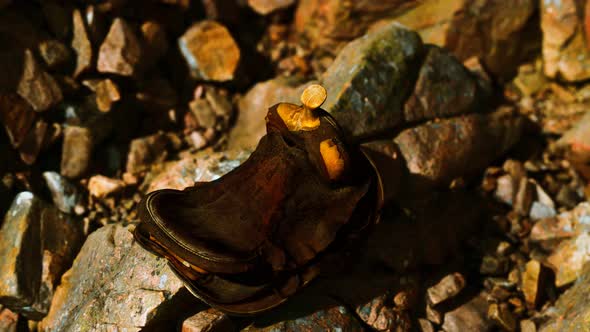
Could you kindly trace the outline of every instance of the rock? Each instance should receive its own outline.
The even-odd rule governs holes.
[[[253,149],[257,145],[260,138],[266,134],[266,123],[264,119],[270,107],[280,102],[284,102],[299,103],[299,98],[303,88],[295,88],[295,84],[283,78],[277,78],[257,84],[246,93],[238,102],[238,106],[236,123],[230,132],[228,140],[228,145],[230,149]]]
[[[532,18],[538,7],[537,0],[518,0],[508,7],[501,2],[489,0],[475,2],[469,1],[441,1],[433,0],[417,2],[408,0],[379,2],[368,1],[345,3],[337,1],[308,0],[299,2],[295,15],[294,30],[311,42],[311,48],[333,52],[339,51],[345,43],[366,33],[367,29],[377,21],[396,21],[409,28],[418,32],[426,43],[433,44],[449,49],[462,61],[475,56],[481,59],[485,66],[494,74],[503,78],[510,76],[532,48],[536,47],[540,38],[535,38],[537,27],[535,22]]]
[[[371,136],[392,128],[403,122],[403,105],[406,98],[411,92],[413,88],[413,82],[407,79],[417,71],[417,64],[423,51],[422,43],[418,35],[396,24],[390,24],[379,29],[346,45],[323,75],[321,80],[324,86],[329,92],[328,97],[322,108],[331,113],[343,129],[351,135]]]
[[[464,304],[451,311],[446,313],[444,317],[444,322],[442,326],[443,330],[447,332],[466,332],[471,331],[476,332],[492,331],[493,325],[491,321],[487,319],[487,307],[486,294],[482,293],[477,295]]]
[[[0,331],[7,332],[16,332],[17,330],[17,325],[19,317],[18,315],[7,308],[0,307]]]
[[[35,111],[40,112],[45,111],[60,102],[63,97],[61,90],[57,83],[50,74],[44,71],[34,58],[33,53],[29,50],[25,50],[24,55],[24,60],[22,75],[18,84],[17,93],[30,104]]]
[[[70,59],[70,51],[67,46],[59,41],[55,40],[47,40],[42,42],[39,46],[39,53],[45,63],[49,68],[54,69],[58,68],[62,66],[67,63]]]
[[[166,261],[151,254],[134,242],[129,226],[118,224],[112,224],[100,228],[89,236],[70,269],[64,275],[52,301],[49,313],[39,324],[40,331],[120,330],[138,331],[143,327],[157,320],[164,308],[183,287],[182,283],[167,266]]]
[[[513,81],[515,85],[521,93],[525,96],[532,96],[539,92],[548,82],[542,71],[542,62],[536,62],[535,65],[526,64],[519,67],[517,77],[515,77]]]
[[[158,133],[153,135],[135,139],[131,141],[127,158],[126,171],[129,173],[138,173],[147,170],[153,163],[160,163],[164,161],[168,155],[168,151],[169,140],[165,134],[161,133]]]
[[[237,328],[228,316],[221,312],[215,309],[207,309],[209,310],[202,311],[190,317],[183,321],[181,331],[184,332],[215,332],[232,331],[237,330]]]
[[[555,284],[557,287],[561,287],[571,283],[578,278],[585,264],[590,261],[590,235],[588,232],[584,232],[573,238],[561,242],[557,248],[553,252],[546,260],[547,264],[552,268],[555,273]]]
[[[205,150],[183,156],[180,160],[164,164],[161,169],[152,171],[147,177],[148,188],[146,192],[150,192],[155,190],[168,188],[173,189],[183,189],[193,185],[197,182],[208,182],[217,179],[238,166],[248,158],[249,153],[244,151],[227,151],[214,153],[209,150]]]
[[[294,319],[285,320],[266,326],[259,326],[256,322],[252,325],[242,330],[245,332],[285,332],[308,331],[324,331],[328,330],[345,331],[363,331],[363,327],[356,319],[352,313],[344,306],[335,305],[323,310],[319,310],[313,313]]]
[[[573,210],[561,213],[555,217],[543,219],[536,222],[531,230],[530,239],[535,242],[549,242],[557,240],[561,240],[574,237],[585,232],[590,232],[590,203],[586,202],[581,203]]]
[[[428,320],[434,324],[439,325],[443,323],[443,313],[437,309],[434,308],[429,305],[426,305],[425,313]]]
[[[527,320],[521,320],[520,323],[520,331],[523,332],[537,332],[536,325],[532,320],[525,319]]]
[[[540,302],[544,296],[543,294],[548,276],[545,267],[543,267],[541,263],[535,260],[530,260],[525,266],[525,270],[522,274],[521,281],[521,287],[527,307],[530,309],[534,309]]]
[[[76,54],[76,65],[73,76],[76,77],[90,69],[93,61],[93,54],[92,45],[81,12],[77,9],[75,9],[72,14],[73,37],[71,45]]]
[[[581,81],[590,78],[590,54],[582,26],[584,23],[584,1],[570,0],[564,0],[560,1],[551,1],[541,2],[541,28],[543,32],[543,37],[542,50],[545,75],[551,78],[560,78],[572,82]]]
[[[71,179],[83,176],[89,170],[94,144],[94,138],[89,128],[76,126],[67,126],[64,131],[64,137],[61,164],[61,175]]]
[[[5,217],[0,232],[0,302],[14,311],[21,313],[29,319],[38,320],[47,314],[51,300],[62,273],[69,267],[83,241],[83,237],[81,224],[58,211],[55,207],[49,206],[29,192],[23,192],[17,195]]]
[[[394,330],[407,331],[411,331],[411,323],[409,315],[405,312],[391,305],[391,299],[385,294],[376,297],[366,304],[357,306],[356,313],[361,320],[376,331],[390,331]]]
[[[434,306],[447,300],[458,295],[461,290],[465,287],[465,280],[463,276],[459,273],[454,273],[446,276],[442,279],[435,285],[427,289],[427,300],[430,305]]]
[[[405,122],[420,122],[436,118],[449,117],[469,113],[477,110],[482,104],[483,93],[479,88],[477,80],[451,53],[435,46],[427,46],[425,59],[420,69],[413,93],[407,100],[403,108]]]
[[[216,89],[212,87],[208,87],[204,90],[202,86],[198,86],[196,90],[201,92],[195,92],[195,99],[189,103],[189,107],[193,116],[196,121],[196,127],[203,129],[212,129],[221,132],[226,131],[232,116],[233,107],[228,95],[227,91]]]
[[[99,49],[97,68],[99,72],[116,74],[124,76],[132,76],[137,73],[139,64],[142,56],[142,52],[141,45],[132,28],[121,18],[116,18],[113,22],[105,39]]]
[[[556,216],[556,212],[554,208],[546,205],[537,201],[535,201],[532,205],[530,210],[529,217],[533,220],[538,220],[542,219],[549,218]]]
[[[83,207],[83,197],[77,186],[64,177],[55,172],[44,172],[43,176],[51,194],[54,205],[61,211],[68,214],[74,213],[76,209]]]
[[[394,139],[411,174],[434,184],[447,184],[457,177],[464,177],[482,170],[492,161],[506,151],[519,140],[522,131],[523,119],[509,109],[501,109],[491,114],[473,114],[421,125],[403,131]]]
[[[590,179],[590,112],[587,112],[584,117],[562,136],[557,143],[557,146],[560,147],[566,151],[566,156],[570,161],[575,169],[583,176],[587,179]]]
[[[111,109],[113,104],[121,99],[121,95],[118,86],[110,79],[105,79],[101,80],[96,79],[92,80],[86,80],[81,82],[86,86],[92,90],[96,95],[96,104],[99,111],[104,112],[109,112]]]
[[[168,81],[164,79],[151,79],[139,82],[139,91],[135,94],[135,98],[139,101],[146,111],[152,113],[160,113],[168,111],[176,107],[178,100],[177,93]]]
[[[193,25],[179,38],[178,43],[181,52],[194,78],[199,80],[214,81],[228,81],[233,79],[237,69],[240,59],[240,49],[229,32],[226,27],[212,20],[206,20]]]
[[[417,320],[420,328],[420,332],[435,332],[434,328],[431,322],[425,319],[421,318]]]
[[[586,264],[583,271],[580,274],[580,278],[576,281],[574,285],[563,293],[556,302],[553,307],[548,308],[543,314],[548,318],[538,329],[539,332],[581,331],[585,331],[590,325],[590,264]]]
[[[103,198],[119,191],[125,186],[125,183],[121,180],[109,178],[105,176],[101,175],[94,175],[89,179],[88,186],[88,190],[91,195],[97,198]]]
[[[488,317],[494,321],[504,331],[514,332],[516,329],[516,321],[507,304],[503,303],[499,304],[491,303],[488,309]]]
[[[255,11],[259,14],[263,15],[267,15],[275,11],[289,7],[295,3],[295,0],[248,0],[248,5]]]
[[[207,18],[221,22],[238,23],[240,20],[241,11],[240,4],[234,1],[218,0],[201,0]]]
[[[0,119],[5,128],[13,147],[18,148],[23,142],[34,123],[37,116],[28,103],[22,98],[16,94],[0,94]]]
[[[499,177],[498,176],[496,188],[494,195],[499,201],[508,205],[512,206],[516,195],[516,191],[518,188],[513,178],[510,174],[506,174]]]
[[[47,129],[47,123],[43,120],[37,120],[36,122],[26,135],[22,143],[18,148],[20,156],[22,160],[25,164],[30,165],[34,164],[41,150],[44,146],[46,141]]]

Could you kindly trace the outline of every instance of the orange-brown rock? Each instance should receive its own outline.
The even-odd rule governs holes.
[[[90,41],[86,26],[80,10],[77,9],[73,11],[72,16],[73,36],[71,45],[76,54],[76,65],[73,76],[76,77],[91,68],[93,59],[93,53],[91,41]]]
[[[116,74],[124,76],[131,76],[136,75],[142,54],[141,44],[132,28],[122,18],[116,18],[113,22],[108,33],[99,50],[97,68],[99,72]]]
[[[253,10],[262,15],[266,15],[278,10],[286,8],[294,4],[296,2],[293,0],[248,0],[248,4]]]
[[[125,186],[125,183],[121,180],[111,178],[101,175],[94,175],[89,179],[88,186],[88,190],[91,195],[97,198],[103,198],[109,195],[119,191]]]
[[[215,309],[209,309],[197,313],[183,321],[181,329],[182,332],[200,332],[209,331],[213,332],[218,331],[231,331],[236,330],[236,327],[227,315]]]
[[[21,145],[34,122],[37,115],[26,101],[16,94],[0,94],[0,119],[5,128],[13,147],[17,147]]]
[[[39,53],[41,57],[45,63],[49,68],[55,69],[60,67],[64,65],[69,61],[70,57],[70,51],[67,46],[59,41],[55,40],[47,40],[42,42],[39,46]]]
[[[40,112],[45,111],[60,102],[63,97],[60,87],[50,74],[49,74],[38,64],[30,50],[25,50],[24,55],[22,75],[17,87],[17,93],[27,101],[32,106],[33,110]]]
[[[228,81],[234,79],[240,59],[240,50],[227,28],[211,19],[194,24],[180,37],[178,44],[188,66],[191,71],[191,75],[196,79],[210,81]]]
[[[83,81],[82,83],[96,93],[96,104],[99,111],[104,112],[109,112],[114,104],[121,99],[121,95],[117,84],[110,79],[109,78],[101,80],[97,79]]]
[[[85,174],[90,165],[94,142],[94,139],[89,129],[84,127],[74,126],[69,126],[65,128],[61,164],[61,175],[62,175],[68,178],[77,178]]]

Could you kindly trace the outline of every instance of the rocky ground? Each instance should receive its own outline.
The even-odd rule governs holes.
[[[590,36],[590,2],[579,0],[454,1],[424,0],[339,1],[333,0],[168,0],[22,1],[0,0],[0,214],[4,216],[0,229],[0,331],[324,331],[590,331],[590,201]],[[363,243],[347,252],[338,269],[328,270],[302,292],[274,311],[250,318],[228,316],[199,302],[185,288],[165,262],[139,247],[130,232],[137,222],[137,205],[145,193],[161,188],[182,188],[218,178],[243,162],[264,134],[266,109],[277,102],[297,102],[304,87],[312,81],[325,85],[329,97],[323,107],[334,116],[349,136],[384,157],[390,165],[382,175],[390,197],[381,221]]]

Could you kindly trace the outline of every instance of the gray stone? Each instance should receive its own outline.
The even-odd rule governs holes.
[[[55,172],[44,172],[43,176],[45,180],[52,197],[53,202],[60,211],[70,214],[74,212],[76,206],[82,206],[83,202],[83,197],[78,187],[67,179]]]
[[[138,331],[143,327],[157,319],[162,307],[183,287],[182,283],[169,268],[165,259],[158,258],[145,250],[134,241],[131,232],[132,225],[111,224],[100,228],[89,236],[69,271],[64,275],[53,299],[48,316],[43,319],[39,326],[41,331],[81,331],[114,330]]]

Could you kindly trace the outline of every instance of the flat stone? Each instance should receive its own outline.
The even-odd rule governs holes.
[[[73,37],[71,45],[76,54],[76,65],[73,76],[76,77],[91,68],[93,59],[93,54],[92,45],[80,10],[75,9],[72,14]]]
[[[427,289],[427,299],[430,305],[434,306],[443,302],[459,294],[461,290],[465,287],[465,278],[459,273],[454,273],[446,276],[442,279],[435,285]]]
[[[442,326],[443,330],[447,332],[479,332],[492,331],[494,325],[487,317],[487,313],[488,305],[486,299],[486,294],[481,293],[462,305],[451,311],[446,313],[444,317],[444,322]]]
[[[43,70],[41,66],[38,64],[30,50],[24,50],[24,60],[22,75],[18,84],[17,93],[29,103],[35,111],[40,112],[45,111],[60,102],[63,97],[60,87],[50,74]]]
[[[183,321],[181,329],[182,332],[220,332],[237,330],[237,328],[229,317],[223,313],[215,309],[209,309],[197,313]]]
[[[266,134],[266,123],[264,119],[270,107],[280,102],[284,102],[299,103],[299,98],[303,88],[295,88],[296,84],[282,78],[278,78],[263,82],[258,83],[253,87],[242,97],[238,100],[238,106],[236,123],[230,132],[228,140],[228,145],[230,149],[253,149],[257,145],[260,138]]]
[[[523,119],[509,109],[502,109],[489,114],[472,114],[417,126],[403,131],[393,140],[397,144],[411,174],[435,184],[447,184],[457,177],[463,177],[482,170],[519,140],[522,131]]]
[[[39,53],[41,57],[45,63],[49,68],[55,69],[66,64],[70,59],[70,51],[68,47],[64,44],[59,41],[55,40],[47,40],[42,42],[39,46]]]
[[[275,11],[286,8],[294,4],[296,0],[248,0],[248,4],[253,10],[262,15],[267,15]]]
[[[77,207],[81,207],[83,204],[83,197],[77,186],[66,178],[55,172],[44,172],[43,176],[46,182],[48,188],[51,194],[54,205],[61,211],[68,214],[74,213]]]
[[[99,49],[97,68],[99,72],[116,74],[124,76],[132,76],[137,73],[142,54],[141,44],[131,27],[122,18],[116,18],[113,22],[105,39]]]
[[[121,94],[117,85],[117,84],[110,79],[105,79],[101,80],[86,80],[81,82],[96,94],[96,104],[99,111],[104,112],[109,112],[112,108],[113,104],[121,99]]]
[[[122,190],[125,185],[125,183],[121,180],[111,178],[101,175],[94,175],[89,179],[88,186],[88,190],[91,195],[97,198],[103,198],[107,196]]]
[[[403,122],[403,113],[404,101],[413,89],[413,82],[408,78],[418,71],[417,64],[423,50],[422,42],[417,34],[397,24],[390,24],[351,42],[345,46],[321,78],[324,87],[329,91],[327,99],[322,108],[329,112],[334,116],[341,127],[348,133],[355,136],[372,136],[394,127]]]
[[[181,160],[166,163],[159,169],[155,169],[146,177],[149,184],[146,192],[150,192],[155,190],[168,188],[180,190],[193,185],[197,182],[206,182],[215,180],[238,166],[249,157],[249,152],[241,151],[235,151],[213,152],[210,150],[205,150],[182,156]]]
[[[89,170],[94,144],[94,138],[89,128],[76,126],[67,126],[64,131],[64,138],[60,171],[62,175],[68,178],[78,178],[84,175]]]
[[[83,237],[81,224],[63,214],[54,207],[48,205],[29,192],[23,192],[17,195],[5,217],[0,232],[0,272],[2,276],[0,283],[0,303],[14,311],[21,313],[29,319],[38,320],[47,314],[54,291],[62,274],[70,265],[83,241]]]
[[[229,32],[226,27],[212,20],[205,20],[193,25],[179,38],[178,43],[181,52],[191,71],[191,75],[196,79],[210,81],[228,81],[233,79],[237,69],[240,59],[240,49]]]
[[[39,324],[39,329],[43,331],[119,330],[138,331],[143,327],[157,320],[160,312],[183,287],[182,283],[168,267],[165,259],[158,258],[140,247],[133,239],[129,226],[118,224],[112,224],[100,228],[89,236],[70,269],[64,275],[52,301],[49,313]]]

